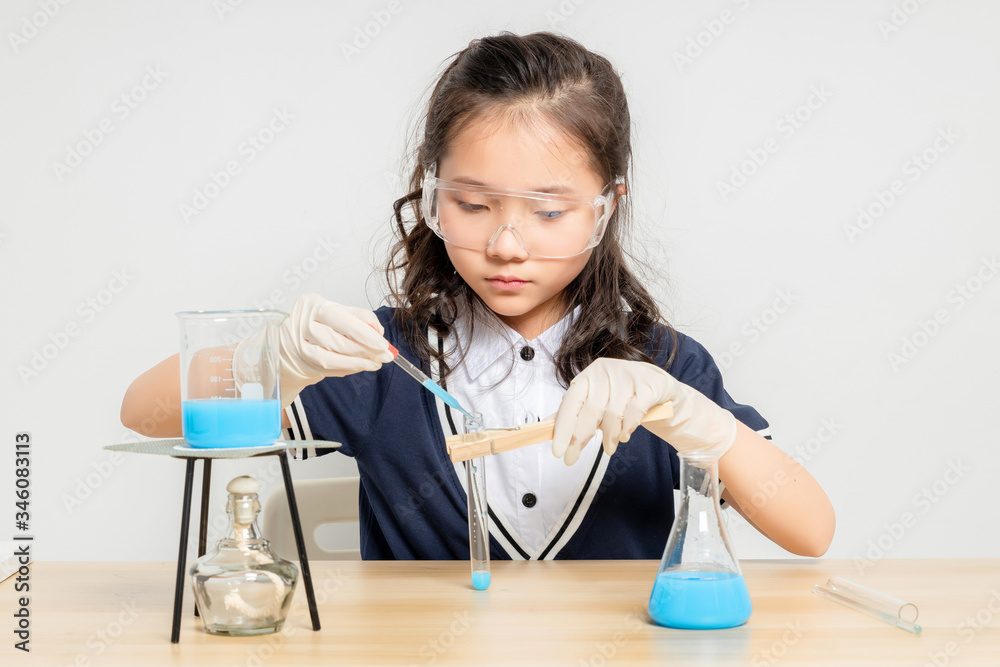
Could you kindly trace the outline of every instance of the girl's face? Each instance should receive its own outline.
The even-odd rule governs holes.
[[[446,180],[463,180],[493,187],[526,191],[548,190],[556,186],[566,188],[567,194],[581,200],[592,200],[606,185],[591,168],[586,152],[568,140],[563,132],[549,125],[529,129],[515,122],[499,123],[476,121],[458,134],[438,163],[437,177]],[[530,340],[557,322],[564,313],[563,290],[584,268],[593,250],[565,259],[545,259],[530,255],[519,244],[510,230],[504,230],[494,244],[485,250],[471,250],[445,243],[447,254],[458,273],[483,301],[509,326]]]

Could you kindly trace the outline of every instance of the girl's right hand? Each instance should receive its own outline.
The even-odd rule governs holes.
[[[305,387],[318,382],[325,377],[341,377],[363,371],[378,370],[382,364],[392,361],[393,356],[388,347],[388,341],[382,337],[384,330],[374,313],[368,310],[340,305],[329,301],[316,294],[302,295],[294,302],[290,314],[280,326],[278,334],[280,361],[280,382],[282,406],[289,405]]]
[[[553,454],[570,466],[580,458],[582,450],[598,429],[602,432],[604,449],[609,456],[615,452],[619,442],[627,442],[640,424],[679,451],[712,451],[720,457],[731,448],[737,437],[737,421],[731,412],[721,407],[696,389],[677,380],[661,367],[645,362],[599,357],[573,379],[561,402],[556,419],[552,444]],[[672,416],[647,422],[641,420],[653,406],[670,401],[673,406]]]

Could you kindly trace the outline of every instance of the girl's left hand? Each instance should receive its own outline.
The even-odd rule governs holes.
[[[553,454],[571,465],[578,460],[584,447],[599,428],[602,432],[604,450],[609,456],[615,452],[619,442],[627,442],[649,409],[667,401],[672,401],[674,414],[671,418],[643,424],[652,433],[667,441],[678,450],[710,450],[721,456],[731,447],[736,438],[737,426],[735,417],[693,388],[678,381],[663,369],[650,363],[617,359],[601,358],[594,361],[571,382],[557,412],[552,443]]]

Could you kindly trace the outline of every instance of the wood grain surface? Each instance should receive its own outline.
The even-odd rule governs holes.
[[[493,562],[492,587],[482,593],[472,589],[467,561],[349,562],[328,561],[311,563],[323,629],[312,632],[300,581],[286,627],[279,633],[250,639],[206,635],[193,612],[191,586],[187,586],[180,644],[171,645],[169,635],[175,565],[169,562],[41,562],[31,567],[31,655],[13,649],[14,635],[8,630],[0,655],[2,665],[128,665],[196,665],[256,667],[286,665],[658,665],[996,665],[1000,664],[1000,559],[880,560],[861,573],[850,560],[746,560],[742,565],[755,610],[747,624],[738,628],[709,631],[684,631],[659,627],[650,623],[645,610],[658,563],[654,561],[601,561]],[[916,636],[812,594],[812,586],[838,575],[917,604],[924,632]],[[0,584],[0,611],[9,618],[15,607],[14,578]]]

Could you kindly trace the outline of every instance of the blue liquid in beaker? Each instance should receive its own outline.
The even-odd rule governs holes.
[[[491,580],[491,573],[487,571],[485,572],[475,571],[477,572],[472,572],[472,584],[475,589],[480,591],[485,590],[490,586]]]
[[[684,629],[714,629],[734,627],[743,624],[750,617],[752,606],[744,579],[741,575],[729,572],[695,571],[666,571],[657,576],[648,606],[649,614],[653,621],[662,626]]]
[[[183,433],[185,441],[193,448],[228,448],[261,446],[273,443],[281,434],[281,415],[279,401],[275,399],[200,399],[182,402]]]

